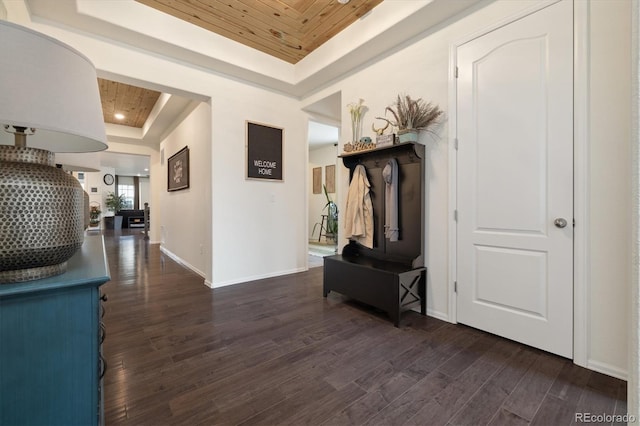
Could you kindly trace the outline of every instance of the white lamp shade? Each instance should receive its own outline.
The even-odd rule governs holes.
[[[55,164],[61,164],[64,171],[96,172],[101,171],[101,152],[88,152],[86,153],[55,153]]]
[[[27,137],[27,146],[57,152],[90,152],[107,149],[106,136],[95,68],[85,56],[69,46],[48,36],[0,19],[0,39],[2,47],[0,58],[0,131],[0,145],[14,145],[14,135],[5,131],[4,125],[18,126],[36,129],[35,134]]]

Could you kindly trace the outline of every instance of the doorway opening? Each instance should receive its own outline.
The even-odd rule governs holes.
[[[309,115],[308,128],[308,206],[307,210],[308,248],[308,267],[323,266],[323,256],[333,255],[337,252],[338,237],[340,226],[339,219],[340,215],[339,188],[338,184],[340,173],[338,158],[338,147],[341,118],[341,92],[336,92],[303,108]]]
[[[322,257],[336,253],[337,247],[339,224],[339,210],[337,202],[336,185],[336,177],[338,130],[336,126],[310,121],[309,126],[309,168],[311,175],[311,189],[309,193],[309,235],[308,246],[310,267],[322,265]]]

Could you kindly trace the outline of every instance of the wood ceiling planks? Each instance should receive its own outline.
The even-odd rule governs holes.
[[[160,92],[155,91],[104,79],[98,78],[99,89],[102,105],[104,119],[105,123],[109,123],[142,128],[160,95]],[[126,117],[122,120],[118,120],[113,115],[117,113],[122,113]]]
[[[378,5],[383,0],[352,0],[344,6],[335,0],[135,0],[143,4],[283,60],[290,63],[295,64],[317,48]]]

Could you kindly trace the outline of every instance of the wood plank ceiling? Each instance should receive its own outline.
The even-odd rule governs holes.
[[[99,88],[104,119],[105,123],[109,123],[142,128],[160,95],[159,92],[104,79],[98,78]],[[116,113],[120,113],[124,115],[123,119],[114,118]]]
[[[283,60],[290,63],[295,64],[317,48],[378,5],[383,0],[351,0],[346,4],[342,4],[335,0],[135,0],[143,4]]]

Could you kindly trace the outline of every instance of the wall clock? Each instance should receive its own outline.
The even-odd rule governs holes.
[[[112,185],[114,182],[114,176],[111,174],[105,174],[103,178],[104,183],[107,185]]]

